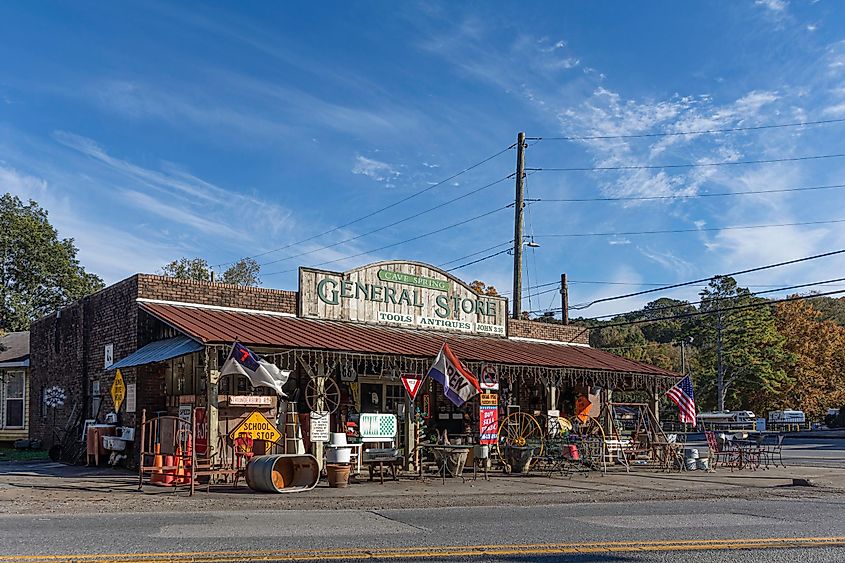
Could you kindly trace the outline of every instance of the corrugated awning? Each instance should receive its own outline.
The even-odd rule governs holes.
[[[160,362],[202,350],[205,347],[200,343],[187,336],[180,335],[169,339],[153,342],[142,347],[135,352],[113,364],[107,369],[111,370]]]
[[[458,357],[465,361],[490,362],[514,365],[638,374],[677,378],[677,374],[658,367],[620,357],[610,353],[588,347],[548,341],[531,341],[502,338],[483,337],[333,321],[314,320],[273,314],[160,303],[140,302],[140,308],[182,332],[208,344],[230,344],[236,340],[246,345],[299,349],[306,349],[373,354],[397,355],[420,358],[436,356],[444,342],[448,342]]]

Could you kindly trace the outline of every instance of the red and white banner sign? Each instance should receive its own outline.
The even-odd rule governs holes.
[[[413,375],[405,375],[401,376],[402,383],[409,396],[412,401],[415,399],[422,385],[423,377],[414,373]]]
[[[498,406],[480,406],[479,417],[480,435],[479,444],[484,445],[491,445],[497,443],[498,423]]]

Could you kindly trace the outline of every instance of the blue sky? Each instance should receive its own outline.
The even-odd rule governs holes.
[[[514,171],[514,150],[400,205],[331,233],[295,244],[414,194],[513,144],[520,129],[532,137],[620,135],[727,128],[845,118],[845,2],[768,0],[740,2],[651,2],[449,3],[325,2],[306,7],[275,3],[3,3],[0,10],[0,189],[41,202],[62,235],[76,239],[83,265],[112,283],[136,272],[153,272],[179,256],[202,256],[214,265],[261,253],[264,286],[294,289],[299,264],[342,270],[379,259],[406,258],[452,267],[492,254],[513,238],[512,213],[513,180],[504,181],[399,225],[366,234],[505,177]],[[845,220],[845,188],[760,195],[625,202],[533,203],[526,213],[526,230],[542,247],[526,251],[526,285],[551,282],[568,272],[573,304],[648,287],[637,284],[672,283],[845,248],[845,228],[836,223],[747,230],[704,230],[727,226]],[[528,168],[652,165],[752,160],[845,153],[845,123],[725,134],[604,140],[530,142],[525,156]],[[528,199],[676,195],[782,189],[845,183],[845,158],[771,164],[591,172],[535,172],[526,179]],[[795,285],[842,276],[845,259],[827,259],[741,277],[743,286]],[[510,287],[512,258],[505,253],[454,272],[465,280],[482,279],[506,291]],[[592,306],[584,314],[597,315],[634,309],[655,296]],[[561,237],[547,235],[677,229],[699,231],[673,234]],[[555,292],[524,297],[524,308],[534,310],[558,305]],[[497,209],[486,217],[403,244],[394,244]],[[668,294],[692,299],[699,288],[684,288]]]

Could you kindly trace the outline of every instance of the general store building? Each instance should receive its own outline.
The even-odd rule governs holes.
[[[571,415],[576,396],[585,395],[597,402],[602,390],[640,389],[656,394],[675,383],[675,373],[588,347],[588,334],[583,327],[510,319],[506,298],[476,294],[466,283],[433,266],[414,262],[393,261],[371,264],[341,273],[300,267],[298,291],[245,287],[136,274],[32,324],[32,392],[29,403],[32,435],[49,442],[55,417],[77,417],[100,420],[115,408],[110,394],[118,368],[126,388],[118,413],[121,425],[137,427],[143,409],[148,416],[201,412],[203,446],[223,455],[231,445],[227,436],[250,411],[258,410],[284,427],[286,411],[308,412],[304,394],[309,380],[324,376],[338,383],[341,403],[330,424],[341,431],[362,412],[394,413],[400,417],[400,446],[411,448],[414,438],[411,426],[418,413],[428,427],[471,438],[478,405],[457,408],[444,398],[440,386],[428,379],[415,403],[410,402],[401,384],[402,375],[425,375],[444,342],[475,374],[493,374],[498,381],[499,405],[536,412],[552,408]],[[289,405],[268,388],[253,388],[244,376],[220,377],[220,368],[236,340],[292,374],[284,389],[292,401]],[[52,412],[41,405],[38,391],[49,386],[60,386],[68,398]]]

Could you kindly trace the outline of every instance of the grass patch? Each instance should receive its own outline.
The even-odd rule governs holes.
[[[47,450],[17,450],[12,447],[0,447],[0,462],[7,461],[35,461],[48,460],[49,458]]]

